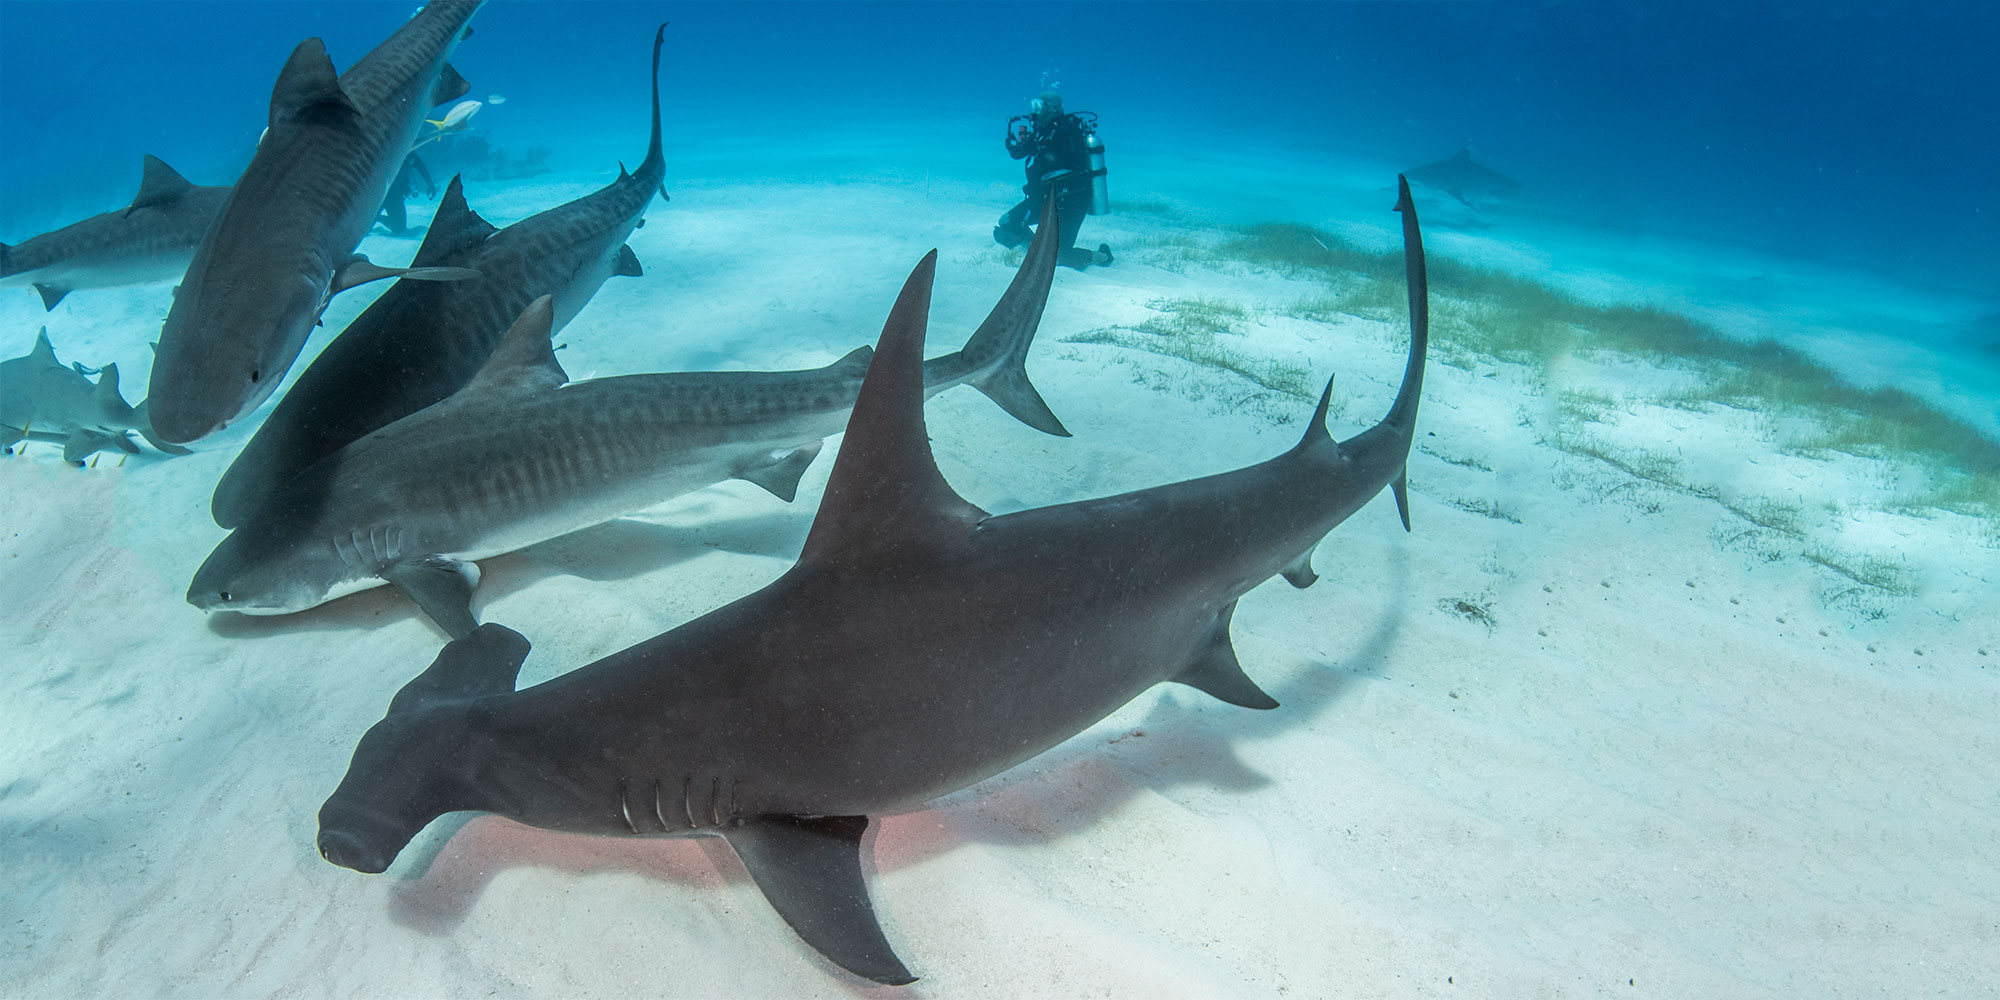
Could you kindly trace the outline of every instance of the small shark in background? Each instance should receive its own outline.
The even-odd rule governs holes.
[[[117,365],[104,366],[95,385],[86,376],[87,368],[60,364],[44,328],[29,355],[0,362],[0,445],[8,449],[25,438],[62,443],[65,460],[80,465],[89,455],[112,447],[133,455],[140,452],[128,433],[136,429],[156,448],[171,455],[188,455],[188,450],[156,439],[151,430],[145,402],[136,408],[126,404],[119,392]]]
[[[746,479],[788,502],[827,436],[840,431],[861,387],[873,351],[865,346],[821,369],[777,372],[697,372],[624,375],[570,383],[551,351],[553,299],[545,294],[529,306],[469,384],[450,397],[364,436],[292,477],[222,541],[195,574],[186,599],[202,610],[284,615],[387,582],[403,592],[452,637],[464,636],[477,626],[469,607],[480,558],[509,552],[630,513],[730,478]],[[1027,377],[1024,361],[1042,314],[1055,268],[1058,225],[1048,224],[1038,234],[1008,290],[961,350],[923,363],[925,396],[970,383],[1018,419],[1049,434],[1068,435]],[[1045,224],[1056,219],[1052,198],[1044,207]]]
[[[367,873],[385,872],[416,833],[446,811],[483,810],[546,829],[624,837],[720,836],[735,850],[759,889],[801,938],[838,966],[882,985],[914,981],[877,922],[862,871],[862,839],[875,815],[910,810],[1011,768],[1082,732],[1157,683],[1179,682],[1246,709],[1278,706],[1242,669],[1229,634],[1237,599],[1274,575],[1302,588],[1315,581],[1310,559],[1328,532],[1388,488],[1408,529],[1405,477],[1425,368],[1427,300],[1421,238],[1406,183],[1400,185],[1412,341],[1402,385],[1383,421],[1339,443],[1326,428],[1330,381],[1301,442],[1280,456],[1231,472],[1115,496],[991,516],[957,494],[938,470],[925,431],[923,349],[935,250],[916,267],[888,319],[799,561],[765,588],[658,636],[524,690],[515,688],[530,643],[492,623],[452,641],[358,742],[346,775],[319,811],[318,849],[327,862]]]
[[[479,277],[456,282],[396,282],[320,352],[266,417],[217,485],[211,507],[217,525],[230,529],[250,517],[269,494],[305,468],[367,434],[451,396],[473,378],[521,312],[539,295],[554,295],[553,332],[570,322],[611,275],[640,276],[643,267],[625,241],[642,221],[665,176],[657,83],[664,25],[653,39],[653,113],[649,148],[633,174],[621,168],[617,179],[598,191],[497,230],[467,205],[460,178],[452,178],[412,264],[418,267],[471,268]]]
[[[415,272],[379,267],[352,252],[374,222],[397,171],[403,166],[428,109],[463,95],[469,87],[447,61],[482,0],[433,0],[346,72],[337,76],[320,39],[307,39],[292,52],[273,89],[268,130],[189,266],[161,331],[150,387],[155,432],[163,439],[181,444],[204,438],[249,412],[273,392],[301,350],[330,296],[355,284],[396,275],[453,280],[472,276],[469,272]]]
[[[1468,147],[1462,147],[1452,158],[1427,164],[1408,170],[1405,175],[1409,180],[1451,195],[1469,207],[1475,207],[1475,200],[1488,201],[1510,195],[1522,188],[1519,183],[1471,160]]]
[[[127,207],[91,217],[13,246],[0,244],[0,287],[34,287],[49,311],[73,290],[106,288],[179,280],[230,193],[230,186],[195,186],[155,156],[145,155],[139,192]]]

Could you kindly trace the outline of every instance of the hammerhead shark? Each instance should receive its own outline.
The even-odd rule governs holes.
[[[1302,441],[1279,457],[1235,471],[1122,495],[992,516],[960,497],[938,472],[926,435],[921,354],[936,251],[912,273],[886,324],[800,560],[765,588],[658,636],[526,690],[515,688],[530,643],[495,623],[452,641],[358,742],[347,773],[320,810],[317,846],[325,860],[366,873],[384,872],[416,833],[446,811],[487,810],[542,829],[620,836],[723,836],[767,898],[804,940],[841,968],[883,985],[914,981],[878,925],[860,869],[860,842],[872,815],[907,810],[1006,770],[1074,736],[1158,682],[1178,681],[1245,708],[1277,706],[1241,669],[1228,632],[1238,598],[1276,573],[1301,588],[1315,581],[1310,556],[1327,532],[1389,486],[1407,531],[1406,470],[1425,367],[1427,304],[1421,236],[1406,182],[1399,181],[1412,335],[1402,387],[1383,421],[1338,444],[1325,428],[1331,381]]]
[[[293,51],[273,90],[268,130],[190,263],[163,326],[151,376],[154,427],[161,439],[183,444],[207,436],[251,410],[274,390],[302,348],[330,295],[357,284],[398,274],[447,280],[471,276],[463,271],[413,272],[376,266],[353,252],[372,224],[429,108],[465,94],[468,85],[446,61],[482,0],[433,0],[341,77],[337,76],[319,38],[306,39]]]
[[[873,350],[865,346],[821,369],[778,372],[693,372],[615,376],[571,384],[551,351],[554,299],[545,294],[526,309],[473,379],[454,395],[358,439],[296,475],[268,498],[216,548],[194,577],[186,598],[202,610],[273,614],[292,613],[383,582],[397,586],[453,638],[477,626],[468,604],[478,577],[474,561],[594,525],[733,477],[753,482],[788,502],[826,436],[839,432],[860,389]],[[970,383],[1026,424],[1052,434],[1068,435],[1029,380],[1023,365],[1051,287],[1057,240],[1037,237],[1006,293],[962,349],[923,364],[926,394]]]
[[[93,369],[59,363],[44,328],[29,355],[0,362],[0,446],[9,449],[24,438],[62,443],[65,461],[79,464],[91,454],[113,447],[132,455],[140,452],[128,433],[136,429],[155,447],[168,454],[185,455],[188,450],[156,439],[151,431],[145,402],[135,408],[126,404],[119,391],[119,376],[116,363],[104,366],[95,385],[86,376]]]
[[[1521,188],[1518,182],[1471,160],[1469,148],[1463,147],[1449,159],[1426,164],[1409,170],[1407,176],[1418,183],[1448,193],[1469,207],[1474,207],[1474,199],[1487,200],[1508,195]]]
[[[625,241],[640,224],[664,177],[657,80],[664,25],[653,44],[653,115],[650,145],[635,174],[621,168],[617,179],[600,190],[497,231],[467,205],[460,178],[451,179],[412,266],[470,268],[479,277],[455,282],[397,281],[321,351],[269,414],[219,482],[212,503],[213,518],[221,527],[235,527],[249,517],[271,492],[314,463],[367,434],[452,395],[474,377],[512,323],[537,296],[554,296],[552,332],[568,323],[611,275],[642,275],[642,266]]]
[[[143,159],[142,180],[137,194],[127,207],[97,215],[13,245],[0,244],[0,287],[33,287],[50,311],[73,290],[108,288],[175,280],[181,276],[229,194],[230,186],[195,186],[162,161],[148,154]]]

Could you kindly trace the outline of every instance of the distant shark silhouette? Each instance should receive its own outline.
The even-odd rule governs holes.
[[[1331,381],[1301,442],[1279,457],[1236,471],[1119,496],[991,516],[959,496],[937,470],[925,432],[923,349],[935,250],[913,271],[884,327],[822,503],[797,564],[768,587],[661,635],[529,689],[514,690],[529,642],[493,623],[450,643],[359,741],[345,777],[320,810],[319,852],[330,862],[367,873],[384,872],[416,833],[444,812],[482,809],[542,828],[619,836],[723,836],[775,908],[805,941],[843,969],[882,984],[914,981],[878,926],[862,875],[859,847],[871,815],[910,809],[1004,771],[1074,736],[1158,682],[1177,680],[1244,708],[1277,706],[1242,670],[1228,635],[1237,598],[1277,573],[1301,588],[1315,581],[1309,558],[1326,533],[1389,486],[1408,529],[1405,477],[1424,371],[1428,313],[1421,237],[1406,183],[1399,180],[1413,338],[1402,386],[1384,421],[1338,444],[1325,429]]]
[[[127,405],[119,393],[119,374],[116,364],[104,366],[95,385],[85,376],[89,369],[59,363],[44,328],[29,355],[0,362],[0,445],[8,448],[25,438],[62,443],[65,460],[79,464],[92,453],[114,447],[131,455],[140,452],[127,433],[136,429],[155,447],[168,454],[187,455],[187,450],[154,438],[143,402],[137,408]]]
[[[330,296],[360,283],[396,275],[453,279],[474,276],[458,269],[435,269],[426,274],[377,266],[353,251],[372,225],[429,109],[466,93],[467,84],[446,62],[482,0],[432,0],[343,75],[336,75],[320,39],[306,39],[292,53],[273,88],[267,132],[190,263],[161,330],[149,387],[156,433],[164,440],[185,444],[213,433],[257,407],[278,386],[303,346]]]
[[[398,282],[381,295],[320,352],[275,406],[217,484],[211,508],[217,525],[233,528],[254,514],[265,498],[305,468],[367,434],[451,396],[471,380],[527,305],[542,294],[554,295],[552,332],[566,326],[611,275],[640,276],[642,265],[625,241],[640,224],[665,176],[657,81],[664,25],[652,40],[653,112],[650,145],[635,174],[620,168],[618,178],[600,190],[497,230],[467,205],[459,177],[451,180],[412,263],[419,268],[448,267],[475,270],[478,278],[449,282]]]
[[[780,372],[693,372],[626,375],[570,383],[550,349],[553,301],[546,294],[529,306],[472,380],[450,397],[370,433],[303,470],[257,506],[196,572],[186,598],[202,610],[276,614],[299,611],[352,592],[389,583],[407,595],[450,635],[457,638],[477,626],[468,604],[478,576],[473,561],[560,536],[731,478],[747,479],[789,502],[826,436],[839,432],[860,389],[871,351],[866,346],[821,369]],[[1028,380],[1024,364],[1052,282],[1057,240],[1037,238],[1007,292],[961,350],[924,363],[926,394],[970,383],[1025,423],[1052,434],[1067,434]]]
[[[107,288],[176,280],[180,278],[231,190],[228,186],[195,186],[157,157],[144,156],[142,178],[138,193],[128,207],[97,215],[12,246],[0,244],[0,287],[34,287],[49,311],[73,290]]]
[[[1410,169],[1406,174],[1407,178],[1425,186],[1448,193],[1469,207],[1474,207],[1474,200],[1486,201],[1510,195],[1521,188],[1519,183],[1471,160],[1468,147],[1462,148],[1450,158]]]

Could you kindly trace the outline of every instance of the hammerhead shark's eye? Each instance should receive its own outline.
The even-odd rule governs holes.
[[[218,596],[222,602],[226,603],[231,600],[231,594],[227,590],[219,592]]]

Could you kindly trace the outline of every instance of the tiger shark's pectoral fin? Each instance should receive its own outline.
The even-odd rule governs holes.
[[[724,829],[724,834],[767,899],[798,935],[832,962],[857,975],[884,985],[905,985],[916,981],[892,950],[874,914],[860,868],[860,841],[870,822],[866,816],[766,816]]]
[[[1256,709],[1270,709],[1278,707],[1279,703],[1255,684],[1243,671],[1229,637],[1229,629],[1235,606],[1233,602],[1221,610],[1203,647],[1192,662],[1172,680],[1195,688],[1233,705]]]
[[[413,280],[449,281],[477,278],[480,272],[472,269],[456,267],[425,267],[397,268],[385,267],[372,263],[365,255],[355,254],[335,272],[327,293],[328,298],[353,287],[380,279],[395,277]]]
[[[477,566],[441,555],[433,554],[391,563],[382,574],[383,579],[405,595],[453,639],[465,638],[479,625],[470,608],[471,596],[478,579]]]
[[[795,499],[801,477],[822,449],[822,441],[813,442],[780,454],[771,462],[742,470],[736,477],[758,485],[788,503]]]

